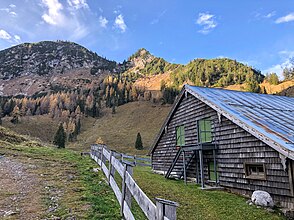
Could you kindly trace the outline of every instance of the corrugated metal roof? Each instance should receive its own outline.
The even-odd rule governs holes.
[[[200,87],[185,85],[184,89],[222,114],[255,136],[268,144],[288,157],[294,160],[294,98],[282,96],[261,94],[246,92],[234,91],[222,89]]]

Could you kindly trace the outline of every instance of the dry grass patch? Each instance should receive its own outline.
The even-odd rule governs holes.
[[[69,145],[73,149],[85,150],[89,151],[89,146],[94,143],[100,137],[107,146],[114,150],[121,152],[139,155],[143,155],[147,153],[151,144],[158,133],[162,125],[170,110],[171,106],[167,105],[153,105],[152,103],[143,101],[141,102],[132,102],[118,107],[115,114],[111,114],[111,109],[106,109],[103,116],[99,119],[87,118],[83,119],[82,126],[82,131],[78,138],[77,142]],[[135,145],[136,137],[138,132],[141,133],[144,149],[145,150],[136,150]]]

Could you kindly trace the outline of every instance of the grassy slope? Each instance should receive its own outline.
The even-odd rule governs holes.
[[[111,148],[121,152],[136,154],[146,154],[150,145],[157,134],[167,115],[170,110],[171,106],[167,105],[154,105],[149,102],[132,102],[118,107],[116,110],[116,114],[112,114],[110,109],[105,109],[103,117],[96,119],[89,117],[82,118],[82,131],[75,143],[68,143],[67,147],[80,151],[89,151],[91,144],[95,143],[98,137],[101,137],[105,144],[106,144]],[[3,120],[3,126],[11,129],[20,134],[27,135],[38,138],[45,142],[51,142],[58,127],[58,120],[53,120],[45,115],[43,116],[34,116],[22,118],[20,123],[15,125],[10,122],[8,117]],[[145,149],[141,151],[138,151],[134,148],[137,132],[141,133],[142,138]]]
[[[42,214],[41,218],[50,219],[55,217],[59,219],[65,219],[68,217],[78,219],[121,219],[119,212],[119,206],[111,189],[106,182],[102,173],[94,173],[91,168],[98,166],[88,157],[82,157],[77,153],[71,150],[65,149],[58,149],[51,147],[47,147],[18,135],[6,129],[0,127],[0,155],[3,154],[12,160],[16,160],[34,167],[36,167],[29,172],[33,172],[38,178],[42,184],[39,189],[39,193],[43,198],[42,210],[36,210]],[[54,207],[58,203],[58,209],[49,212],[50,207]],[[20,216],[15,215],[11,219],[18,219]]]
[[[86,150],[89,149],[89,145],[95,142],[98,137],[101,137],[104,142],[111,148],[117,151],[140,155],[148,153],[148,148],[157,134],[170,109],[170,106],[153,105],[149,102],[134,102],[118,107],[116,110],[116,114],[112,114],[110,109],[106,111],[104,116],[96,120],[91,118],[87,118],[83,120],[82,131],[78,137],[78,141],[69,146],[75,149],[82,149]],[[137,132],[141,133],[142,138],[145,149],[141,151],[138,151],[134,148]]]
[[[223,191],[207,191],[201,190],[199,186],[192,184],[185,185],[183,181],[166,179],[162,176],[151,172],[150,168],[142,167],[135,167],[134,176],[136,180],[145,193],[152,199],[156,197],[177,201],[180,205],[177,211],[178,219],[190,219],[213,220],[234,220],[261,219],[265,220],[284,219],[280,213],[271,213],[263,209],[259,209],[254,206],[250,206],[246,203],[246,199],[237,195]]]
[[[54,135],[58,128],[58,121],[54,120],[48,116],[29,116],[27,117],[22,117],[20,123],[18,124],[14,124],[10,122],[10,118],[7,118],[7,117],[3,119],[3,126],[12,130],[18,133],[19,134],[26,135],[32,137],[38,138],[42,141],[47,143],[52,142]]]

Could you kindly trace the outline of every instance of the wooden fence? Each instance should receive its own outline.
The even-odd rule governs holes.
[[[129,155],[112,151],[115,158],[119,159],[120,162],[130,164],[128,165],[137,166],[150,166],[151,168],[151,159],[149,158],[145,158],[137,156]]]
[[[145,215],[148,219],[157,220],[176,220],[176,209],[179,205],[177,203],[172,201],[156,198],[156,204],[153,203],[141,189],[132,177],[134,164],[122,159],[122,161],[116,158],[118,156],[117,153],[110,150],[104,145],[92,145],[90,154],[91,158],[95,160],[101,168],[108,180],[109,185],[111,186],[121,207],[121,215],[127,220],[133,220],[135,219],[132,213],[131,208],[131,202],[133,197]],[[114,177],[117,172],[122,178],[122,183],[121,190],[116,182]]]

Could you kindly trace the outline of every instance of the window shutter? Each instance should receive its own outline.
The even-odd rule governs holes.
[[[180,146],[180,127],[177,127],[176,130],[176,142],[177,146]]]
[[[184,146],[185,144],[185,135],[184,126],[181,126],[181,146]]]
[[[198,121],[199,137],[199,141],[202,143],[212,142],[212,135],[211,120],[207,119],[203,119]]]

